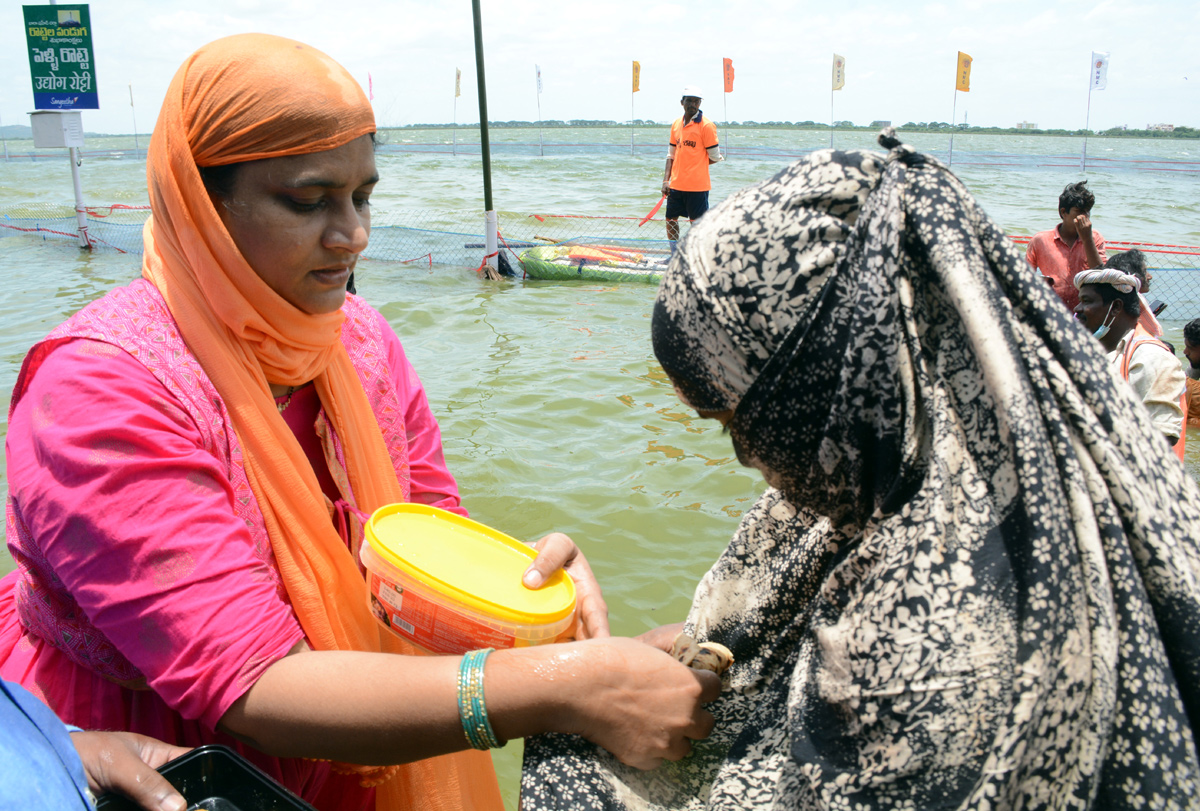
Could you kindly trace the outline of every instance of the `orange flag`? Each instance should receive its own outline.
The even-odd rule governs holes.
[[[640,62],[636,61],[632,61],[632,92],[639,92],[640,72]]]
[[[972,57],[965,53],[960,51],[958,54],[958,59],[956,85],[956,90],[965,92],[969,92],[970,88],[970,76],[972,61]]]
[[[735,73],[731,58],[723,58],[724,87],[724,92],[729,93],[733,92],[733,88]]]

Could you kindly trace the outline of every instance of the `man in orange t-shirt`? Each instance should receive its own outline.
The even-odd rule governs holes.
[[[668,155],[663,176],[662,195],[668,198],[665,214],[667,237],[673,244],[679,237],[678,219],[680,215],[686,213],[690,221],[694,221],[708,209],[708,194],[711,187],[708,166],[723,159],[720,154],[716,126],[710,119],[704,118],[700,109],[701,97],[699,88],[690,84],[684,88],[681,103],[685,114],[675,121],[671,128]]]
[[[1067,308],[1073,311],[1079,300],[1079,294],[1073,283],[1075,276],[1083,270],[1103,267],[1106,260],[1105,241],[1098,231],[1093,230],[1090,216],[1095,200],[1085,181],[1066,185],[1059,199],[1059,212],[1061,223],[1051,230],[1037,233],[1031,240],[1027,248],[1027,261],[1048,281]]]

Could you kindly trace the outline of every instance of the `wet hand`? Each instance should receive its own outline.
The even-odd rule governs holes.
[[[567,638],[586,639],[606,637],[610,635],[607,615],[608,611],[599,585],[583,553],[568,536],[562,533],[551,533],[534,544],[538,556],[524,574],[522,581],[527,588],[540,588],[552,574],[560,569],[564,570],[574,582],[577,598],[575,627],[569,632]]]
[[[171,745],[150,737],[126,732],[84,732],[71,733],[71,738],[83,764],[89,787],[94,794],[116,792],[130,798],[147,811],[184,811],[187,806],[185,799],[154,769],[190,751],[186,748]]]
[[[665,760],[678,761],[690,753],[693,741],[707,738],[714,727],[714,717],[701,705],[717,698],[721,690],[721,679],[711,672],[691,670],[658,649],[633,639],[611,638],[583,644],[596,648],[592,677],[594,682],[580,699],[578,734],[608,750],[625,764],[643,770],[656,768]]]

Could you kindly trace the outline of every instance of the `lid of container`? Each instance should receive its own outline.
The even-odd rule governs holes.
[[[366,539],[372,550],[392,566],[424,583],[474,611],[490,615],[503,622],[530,625],[548,624],[566,618],[574,608],[576,599],[574,584],[563,571],[555,572],[540,589],[528,589],[520,579],[537,554],[532,548],[490,527],[438,508],[420,504],[393,504],[382,507],[375,512],[366,526]]]

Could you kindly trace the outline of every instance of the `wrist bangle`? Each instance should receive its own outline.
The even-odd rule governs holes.
[[[472,748],[483,750],[502,747],[506,745],[498,740],[489,722],[484,697],[484,667],[486,659],[494,649],[487,648],[469,652],[463,656],[460,664],[457,682],[457,697],[460,720],[467,740]]]

